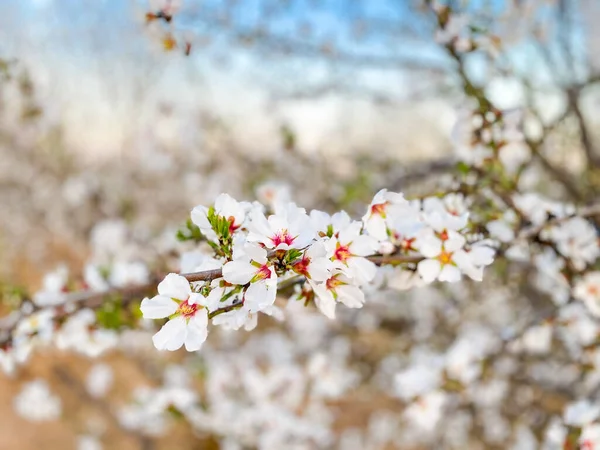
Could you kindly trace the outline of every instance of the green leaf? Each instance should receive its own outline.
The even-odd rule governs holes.
[[[200,242],[206,240],[204,236],[201,232],[198,226],[197,226],[188,218],[184,227],[178,230],[176,234],[176,238],[180,241],[189,241],[191,240],[196,242]]]
[[[103,328],[110,329],[117,329],[121,328],[124,322],[123,313],[121,307],[115,301],[110,301],[103,304],[96,312],[97,323]]]
[[[470,172],[470,166],[464,162],[462,161],[460,161],[457,165],[457,169],[461,174],[466,175]]]

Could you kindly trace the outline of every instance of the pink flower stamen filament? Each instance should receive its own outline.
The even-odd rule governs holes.
[[[350,251],[348,246],[343,246],[338,242],[336,246],[336,249],[334,253],[334,259],[342,262],[346,262],[352,255]]]
[[[295,237],[290,235],[288,231],[289,230],[284,229],[275,234],[271,239],[273,243],[273,245],[278,246],[283,243],[289,246],[290,246],[294,243]]]
[[[178,308],[177,313],[183,316],[188,319],[194,316],[196,312],[200,307],[201,309],[201,305],[195,304],[191,304],[186,300],[180,303]]]

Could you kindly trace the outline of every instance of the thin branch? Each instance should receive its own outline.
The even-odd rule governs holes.
[[[448,172],[456,166],[457,162],[456,158],[451,157],[416,165],[410,166],[403,170],[403,172],[394,182],[390,188],[393,191],[399,191],[404,189],[408,183],[422,180],[433,175],[438,175]]]
[[[124,306],[154,292],[159,281],[158,277],[145,284],[120,288],[113,288],[109,290],[92,292],[88,291],[68,293],[64,302],[60,305],[55,307],[54,319],[60,319],[72,315],[75,311],[86,308],[98,308],[103,305],[107,298],[113,296],[120,296],[120,304]],[[9,346],[12,342],[12,335],[21,319],[45,308],[35,305],[27,312],[13,312],[5,318],[0,319],[0,331],[3,331],[3,335],[0,339],[0,346]],[[404,263],[415,263],[423,259],[421,256],[410,256],[395,254],[393,255],[377,255],[366,258],[378,265],[387,264],[396,265]],[[211,281],[222,277],[222,269],[214,269],[200,272],[183,273],[179,274],[191,282]],[[219,309],[209,313],[209,318],[238,309],[243,305],[242,301]],[[287,284],[288,279],[281,284]]]
[[[588,164],[592,167],[600,167],[600,162],[586,122],[579,104],[579,91],[574,89],[570,89],[566,91],[569,104],[569,107],[573,112],[577,121],[577,124],[579,129],[580,139]]]
[[[580,200],[582,199],[582,195],[569,174],[563,170],[553,165],[541,151],[541,145],[543,141],[539,141],[525,140],[534,157],[538,159],[544,169],[556,179],[557,181],[561,183],[567,192],[575,199]]]
[[[216,269],[200,272],[184,273],[180,275],[186,278],[189,282],[210,281],[217,279],[222,277],[222,269]]]

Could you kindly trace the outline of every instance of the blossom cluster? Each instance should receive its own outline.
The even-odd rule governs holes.
[[[270,215],[262,204],[237,201],[227,194],[221,194],[211,207],[197,206],[191,211],[191,219],[214,253],[212,257],[205,257],[190,275],[170,273],[158,286],[158,296],[144,299],[140,307],[145,319],[170,319],[153,338],[156,349],[175,350],[183,346],[189,351],[199,350],[207,337],[209,320],[216,325],[236,330],[242,327],[249,331],[256,326],[258,313],[277,316],[281,314],[275,303],[278,287],[284,283],[299,285],[295,298],[307,304],[313,302],[324,315],[333,320],[338,302],[349,308],[361,308],[365,302],[364,287],[375,279],[378,264],[406,265],[411,274],[406,283],[457,282],[465,275],[476,281],[482,281],[484,267],[492,263],[495,250],[493,241],[470,235],[469,215],[464,197],[458,195],[409,201],[401,194],[383,189],[376,194],[361,220],[354,220],[344,211],[330,215],[317,209],[309,212],[290,202],[278,202]]]

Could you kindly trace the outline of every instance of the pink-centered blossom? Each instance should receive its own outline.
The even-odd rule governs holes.
[[[250,214],[250,222],[248,225],[249,233],[247,239],[250,242],[254,242],[260,244],[268,249],[279,250],[302,249],[308,246],[315,238],[315,232],[310,223],[309,217],[303,208],[298,208],[295,204],[291,203],[284,206],[277,207],[275,213],[267,218],[261,211],[253,210]]]
[[[228,283],[244,286],[250,284],[245,290],[243,297],[244,301],[244,305],[248,311],[254,313],[262,310],[272,305],[275,301],[277,289],[277,275],[275,270],[269,262],[267,256],[267,251],[263,248],[255,244],[251,243],[244,245],[243,251],[238,252],[234,250],[234,260],[227,263],[223,266],[223,277]]]
[[[144,318],[155,319],[169,318],[168,322],[152,337],[156,349],[174,351],[185,345],[186,351],[198,351],[208,336],[208,307],[214,306],[221,299],[222,291],[218,287],[211,291],[207,298],[201,294],[192,292],[190,284],[185,277],[173,273],[166,276],[164,280],[158,285],[158,295],[151,299],[145,298],[140,305]]]

